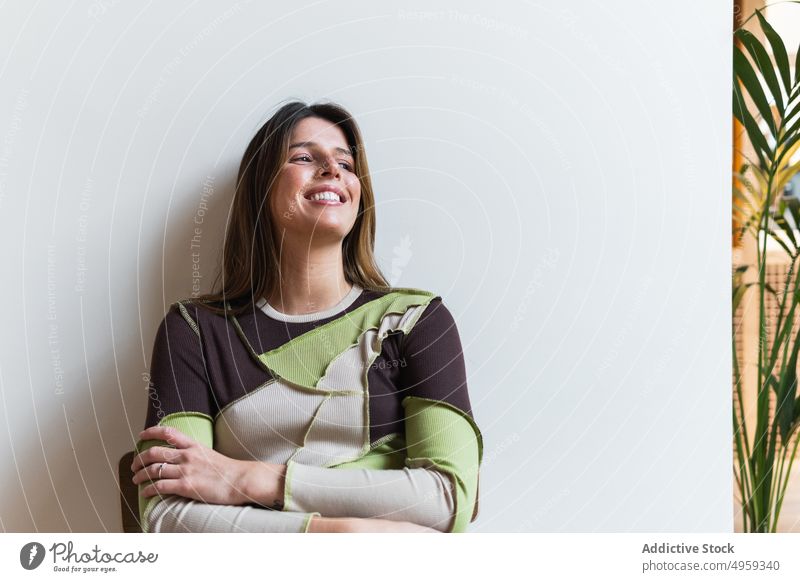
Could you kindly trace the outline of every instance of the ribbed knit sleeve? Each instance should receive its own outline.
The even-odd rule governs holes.
[[[399,388],[404,398],[410,396],[446,402],[472,416],[471,404],[467,384],[465,363],[461,340],[455,320],[452,314],[439,297],[431,301],[410,333],[401,340],[401,356],[407,364],[400,369]]]
[[[175,304],[170,309],[162,321],[157,331],[152,354],[145,428],[158,425],[160,420],[170,414],[188,412],[205,415],[212,419],[216,412],[207,375],[203,350],[195,308]]]
[[[430,303],[411,332],[401,344],[401,353],[408,363],[401,371],[407,450],[406,466],[412,468],[422,467],[439,472],[449,477],[456,505],[450,532],[464,532],[477,515],[479,471],[483,450],[482,435],[473,417],[467,385],[463,351],[455,319],[438,297]]]

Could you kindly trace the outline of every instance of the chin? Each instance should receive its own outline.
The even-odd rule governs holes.
[[[346,237],[350,230],[345,228],[340,224],[329,225],[318,223],[308,230],[309,236],[314,239],[335,240],[341,240]]]
[[[341,232],[344,237],[352,228],[355,221],[351,222],[342,220],[343,217],[332,215],[326,215],[324,213],[320,215],[314,215],[308,216],[307,223],[309,231]]]

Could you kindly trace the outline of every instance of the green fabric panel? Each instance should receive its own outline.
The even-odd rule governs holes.
[[[372,449],[365,455],[358,459],[335,465],[330,468],[355,469],[401,469],[405,467],[406,452],[405,449],[405,441],[401,435],[396,437]]]
[[[207,415],[195,412],[181,412],[167,415],[159,421],[158,426],[168,426],[176,429],[209,448],[213,448],[213,420]],[[158,495],[146,498],[142,495],[142,491],[150,482],[139,483],[139,516],[143,532],[147,533],[145,517],[162,498]],[[137,456],[155,445],[171,447],[166,441],[150,439],[143,441],[138,441],[135,448]]]
[[[299,385],[314,388],[324,375],[329,363],[348,348],[357,344],[357,340],[366,330],[378,328],[382,319],[388,314],[393,313],[404,314],[411,306],[426,305],[437,295],[426,291],[414,289],[396,289],[388,294],[367,303],[339,318],[312,330],[290,341],[275,349],[258,356],[274,375]]]
[[[472,520],[477,504],[478,473],[483,453],[482,435],[473,420],[464,412],[448,403],[419,397],[410,396],[401,401],[405,411],[405,422],[407,445],[407,456],[406,465],[410,468],[423,467],[434,467],[452,477],[455,487],[456,516],[450,532],[464,532]]]
[[[290,507],[292,491],[293,475],[293,471],[295,464],[290,458],[286,463],[286,470],[284,476],[284,489],[283,506],[284,510]],[[306,530],[308,526],[306,523]]]

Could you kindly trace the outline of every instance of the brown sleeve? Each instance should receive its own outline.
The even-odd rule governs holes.
[[[215,414],[214,401],[207,376],[204,355],[197,320],[196,308],[189,307],[182,310],[180,304],[174,304],[161,322],[155,338],[152,355],[145,428],[156,425],[167,415],[179,412],[196,412],[208,415],[213,418]]]
[[[408,335],[402,339],[400,347],[401,360],[399,382],[399,388],[402,392],[402,398],[413,396],[443,401],[454,406],[472,416],[471,405],[467,387],[464,357],[459,333],[452,315],[439,296],[432,300]]]

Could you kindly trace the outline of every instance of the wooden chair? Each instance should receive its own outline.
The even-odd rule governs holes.
[[[140,533],[142,532],[139,520],[138,509],[138,486],[132,482],[133,473],[130,468],[134,459],[134,451],[129,451],[122,456],[118,465],[118,473],[121,507],[122,527],[124,533]]]

